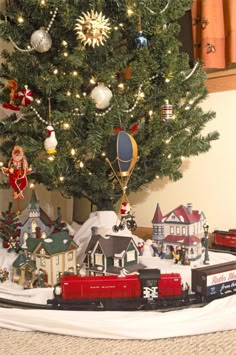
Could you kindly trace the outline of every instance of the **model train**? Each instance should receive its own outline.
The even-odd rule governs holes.
[[[60,284],[54,288],[54,298],[47,303],[63,309],[100,310],[136,310],[157,309],[187,306],[196,303],[206,302],[235,293],[236,293],[236,260],[227,263],[192,269],[191,293],[189,284],[183,285],[180,273],[161,273],[159,269],[141,269],[137,275],[129,275],[121,277],[112,275],[110,276],[84,276],[84,277],[73,275],[63,276]]]
[[[236,229],[229,229],[229,231],[227,231],[215,230],[212,235],[212,247],[223,250],[236,252]]]

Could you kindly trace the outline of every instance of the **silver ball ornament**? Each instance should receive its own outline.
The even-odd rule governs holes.
[[[32,47],[37,51],[41,53],[48,51],[51,48],[52,44],[52,40],[50,34],[47,32],[42,28],[40,28],[40,29],[32,33],[34,34],[31,35],[30,42]]]
[[[92,90],[91,94],[91,98],[95,101],[96,104],[96,108],[100,109],[104,109],[108,107],[109,107],[111,98],[113,96],[111,91],[104,83],[100,83]]]

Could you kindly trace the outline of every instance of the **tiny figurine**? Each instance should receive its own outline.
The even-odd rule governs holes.
[[[44,143],[44,147],[45,149],[49,155],[53,155],[57,153],[56,148],[58,143],[55,135],[55,131],[53,127],[51,126],[47,126],[48,135],[50,135],[45,139]]]
[[[2,167],[2,171],[4,174],[9,176],[9,183],[11,187],[12,187],[14,191],[13,198],[15,199],[20,198],[18,199],[22,199],[24,198],[23,191],[26,187],[28,183],[27,178],[27,174],[31,174],[31,170],[28,166],[28,163],[24,153],[23,148],[19,146],[15,146],[12,151],[12,156],[8,163],[8,168],[4,167]]]
[[[14,103],[17,96],[17,92],[18,85],[16,81],[14,80],[9,80],[5,87],[10,89],[10,98],[9,103],[4,103],[3,102],[2,107],[8,109],[15,111],[19,111],[20,109],[20,107],[15,105]]]

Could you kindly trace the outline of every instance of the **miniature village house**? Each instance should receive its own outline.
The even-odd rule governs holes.
[[[156,209],[152,222],[153,226],[153,238],[157,243],[161,243],[163,245],[163,249],[166,250],[171,247],[175,249],[180,246],[185,248],[187,254],[189,259],[195,259],[201,256],[202,251],[201,244],[201,240],[204,236],[203,226],[206,221],[205,215],[202,211],[194,210],[192,208],[192,204],[188,202],[187,207],[180,205],[176,208],[170,212],[163,216],[160,207],[158,203]]]
[[[44,273],[45,283],[49,286],[54,286],[60,281],[60,276],[66,272],[76,274],[77,272],[76,257],[77,245],[69,235],[67,231],[62,231],[57,233],[52,234],[46,238],[28,238],[24,246],[25,251],[24,254],[20,254],[13,264],[13,279],[17,281],[21,284],[25,284],[31,278],[32,282],[37,278],[37,274],[39,271]]]
[[[20,232],[20,245],[23,245],[28,237],[36,238],[37,230],[40,230],[41,238],[46,238],[52,231],[52,222],[45,212],[40,208],[39,203],[36,196],[35,190],[32,190],[32,194],[30,202],[28,208],[24,211],[23,211],[19,217],[21,223]]]
[[[119,274],[124,271],[128,273],[136,271],[144,267],[138,263],[138,258],[139,252],[135,243],[132,237],[119,236],[113,235],[107,235],[104,237],[96,233],[96,228],[92,228],[92,235],[87,248],[85,252],[86,256],[84,262],[85,267],[89,275],[106,275]]]

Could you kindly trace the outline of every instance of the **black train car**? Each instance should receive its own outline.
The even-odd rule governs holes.
[[[220,264],[212,265],[194,269],[192,269],[192,292],[194,292],[207,300],[209,300],[223,296],[227,293],[232,292],[236,292],[236,260],[229,262]]]

